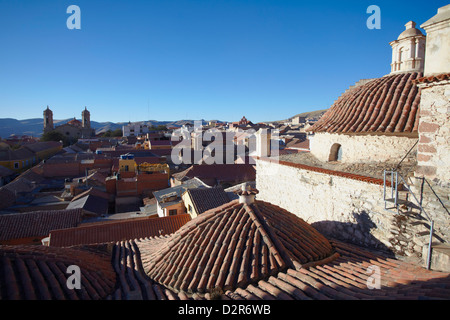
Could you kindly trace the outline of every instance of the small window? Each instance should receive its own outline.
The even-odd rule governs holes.
[[[169,216],[172,216],[177,215],[177,209],[171,209],[173,210],[169,210]]]
[[[341,161],[342,159],[342,148],[340,144],[336,143],[334,144],[333,144],[331,148],[329,157],[329,161]]]
[[[19,162],[15,162],[14,165],[14,169],[19,169]]]
[[[188,212],[192,213],[190,212],[192,212],[192,208],[190,204],[188,206]]]

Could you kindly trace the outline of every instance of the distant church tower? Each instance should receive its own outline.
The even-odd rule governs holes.
[[[84,111],[82,111],[82,127],[85,128],[90,128],[90,113],[87,109],[86,106]]]
[[[44,133],[54,130],[53,117],[53,113],[49,108],[47,105],[47,109],[43,111],[44,121]]]
[[[423,72],[424,70],[425,52],[426,38],[419,29],[415,28],[416,23],[410,20],[405,26],[407,29],[400,34],[397,40],[390,42],[392,49],[392,54],[391,73],[416,72]]]

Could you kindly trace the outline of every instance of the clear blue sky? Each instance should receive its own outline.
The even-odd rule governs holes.
[[[47,105],[53,110],[55,119],[80,118],[85,105],[90,110],[92,121],[127,121],[196,119],[237,121],[244,115],[253,122],[285,119],[302,112],[328,108],[346,88],[363,78],[380,77],[390,72],[391,52],[389,42],[396,39],[403,30],[406,22],[413,20],[419,25],[435,15],[439,7],[448,4],[448,0],[407,1],[363,0],[355,1],[219,0],[70,0],[0,0],[0,118],[40,118]],[[366,27],[367,7],[374,4],[381,8],[381,30],[370,30]],[[81,30],[69,30],[66,25],[68,5],[79,5],[81,12]]]

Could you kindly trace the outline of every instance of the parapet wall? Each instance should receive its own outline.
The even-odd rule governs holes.
[[[260,191],[256,198],[279,206],[295,214],[309,223],[325,236],[380,250],[403,256],[415,255],[421,257],[424,247],[429,244],[416,236],[418,227],[407,221],[408,217],[397,214],[395,210],[386,211],[383,196],[383,180],[371,178],[286,162],[272,162],[265,159],[256,160],[256,188]]]

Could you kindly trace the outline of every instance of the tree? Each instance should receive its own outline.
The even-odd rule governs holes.
[[[68,146],[70,143],[69,139],[61,133],[57,131],[53,130],[54,131],[49,131],[43,134],[41,138],[39,139],[42,141],[62,141],[64,146]]]
[[[106,131],[103,135],[103,137],[122,137],[123,135],[122,129],[117,129],[113,131],[110,129]]]

